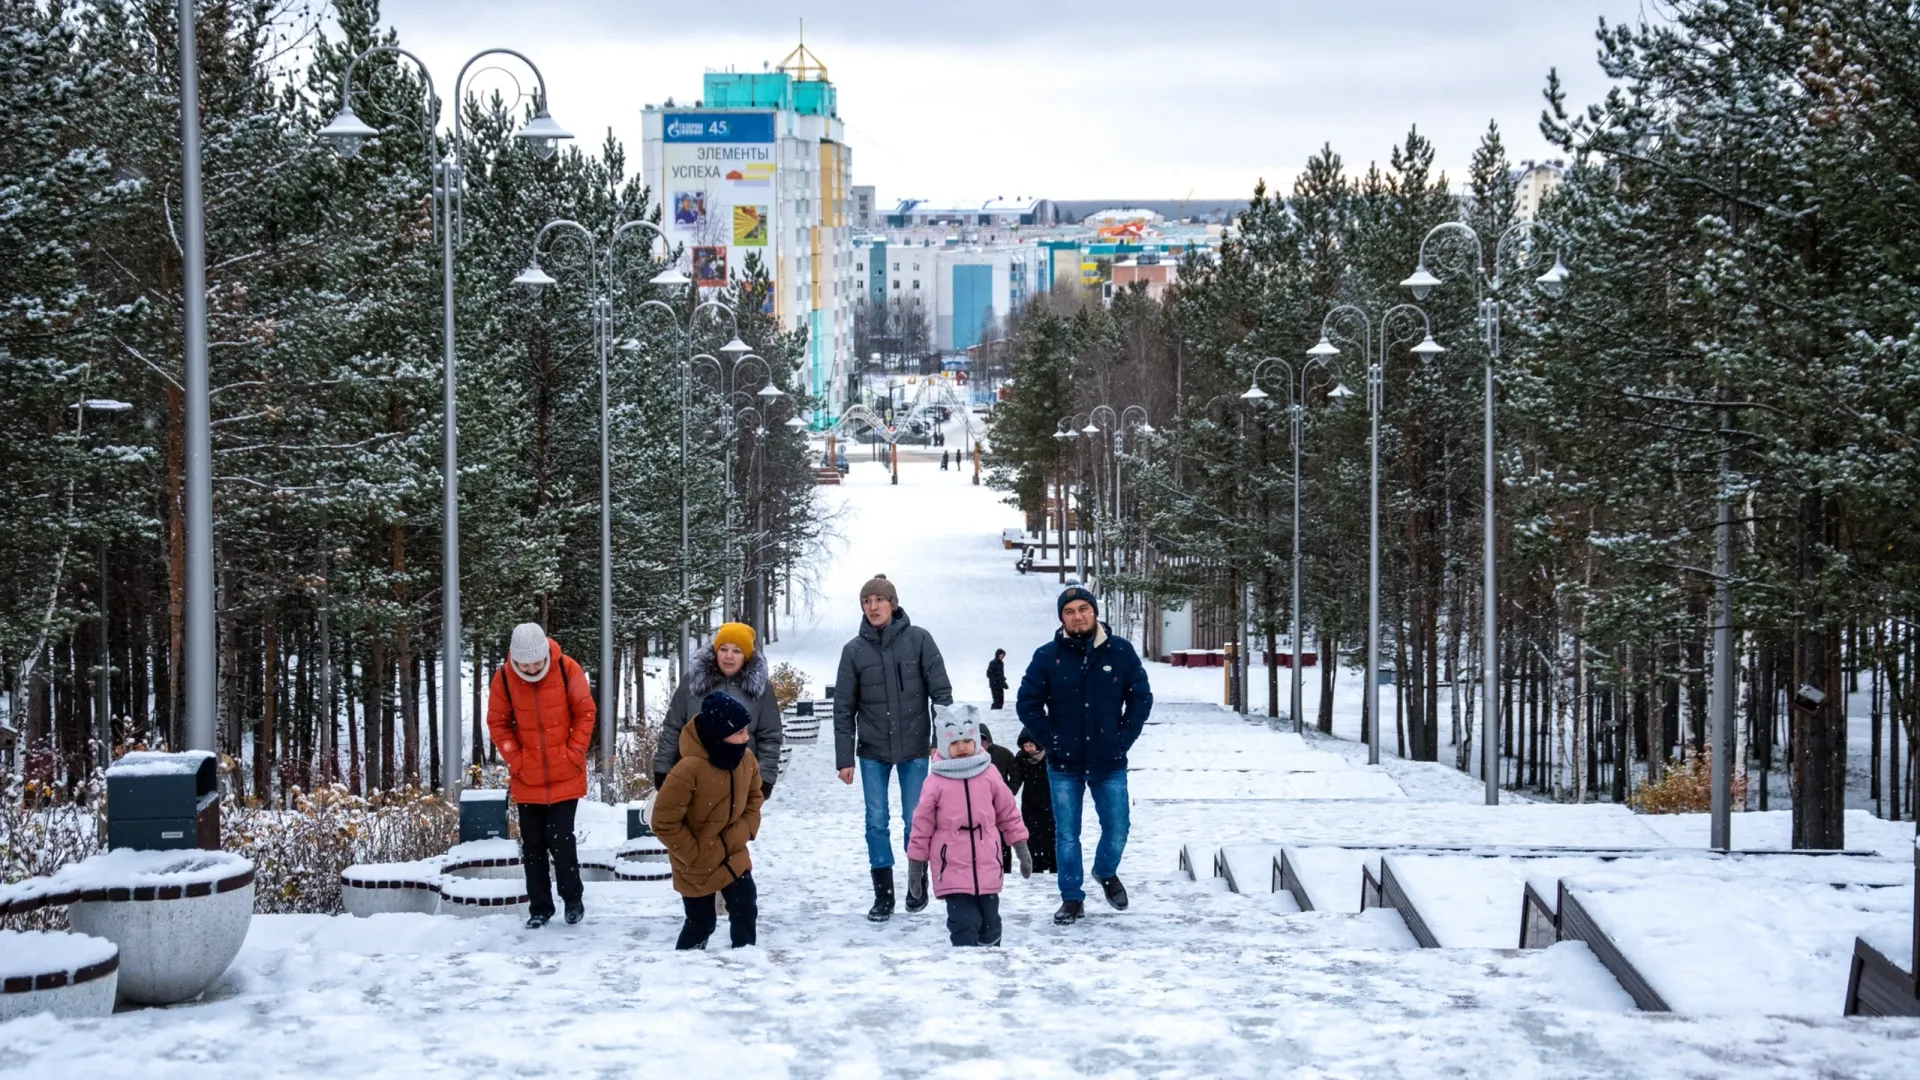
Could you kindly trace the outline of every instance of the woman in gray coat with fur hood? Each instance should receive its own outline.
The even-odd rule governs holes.
[[[677,689],[668,708],[653,764],[653,780],[657,791],[679,758],[679,734],[709,693],[719,691],[741,701],[753,719],[747,728],[749,749],[758,762],[763,798],[770,796],[779,772],[784,733],[780,706],[771,687],[768,662],[756,648],[754,631],[744,624],[728,622],[716,631],[712,644],[701,649],[692,660],[687,677]]]

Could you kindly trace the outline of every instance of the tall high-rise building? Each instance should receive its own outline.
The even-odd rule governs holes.
[[[828,419],[842,411],[846,373],[852,366],[852,310],[857,297],[851,253],[850,206],[851,157],[837,109],[837,94],[824,66],[802,43],[775,69],[762,73],[706,72],[702,97],[694,107],[648,106],[643,113],[642,164],[644,178],[664,207],[668,239],[687,248],[683,265],[699,287],[715,288],[746,272],[748,259],[757,259],[773,280],[773,313],[783,326],[808,331],[809,346],[803,382],[825,405]]]

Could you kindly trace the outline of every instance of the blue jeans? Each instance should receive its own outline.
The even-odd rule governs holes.
[[[1056,833],[1055,837],[1058,883],[1063,900],[1084,901],[1081,834],[1083,791],[1091,794],[1101,831],[1092,868],[1095,880],[1116,876],[1129,832],[1129,807],[1125,768],[1099,773],[1074,774],[1057,771],[1049,761],[1048,779]]]
[[[865,805],[865,835],[871,869],[885,869],[894,866],[894,855],[890,840],[888,824],[888,775],[897,768],[902,807],[903,847],[910,841],[911,823],[929,767],[929,759],[919,756],[896,765],[865,758],[857,759]]]

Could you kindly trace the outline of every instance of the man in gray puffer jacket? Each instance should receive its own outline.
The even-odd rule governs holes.
[[[852,784],[857,761],[864,794],[866,839],[876,899],[868,918],[875,922],[888,920],[894,906],[894,855],[888,828],[888,776],[897,768],[902,805],[903,845],[910,837],[911,822],[927,772],[932,741],[932,705],[952,705],[952,689],[938,647],[927,630],[913,625],[898,603],[895,587],[881,574],[863,585],[860,597],[864,618],[858,634],[843,647],[834,692],[836,762],[842,783]],[[926,896],[908,894],[908,911],[925,908]]]
[[[753,629],[741,623],[725,623],[717,630],[712,643],[694,655],[687,677],[673,695],[663,725],[653,763],[653,777],[656,791],[664,784],[665,778],[679,759],[679,733],[709,693],[718,690],[743,703],[751,716],[748,745],[759,766],[763,799],[770,797],[779,773],[785,728],[778,700],[770,685],[769,667],[763,651],[757,648]]]

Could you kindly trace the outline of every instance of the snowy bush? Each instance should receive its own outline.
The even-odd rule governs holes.
[[[637,729],[620,733],[616,741],[613,776],[604,794],[607,802],[618,803],[643,799],[652,791],[652,764],[659,736],[659,728],[651,724],[640,724]]]
[[[102,784],[97,774],[80,791],[76,802],[67,802],[60,790],[48,784],[10,776],[0,790],[0,884],[8,884],[29,878],[51,874],[62,867],[80,861],[102,850],[104,800],[97,796]],[[63,930],[67,928],[65,907],[53,907],[0,920],[0,928],[19,930]]]
[[[773,669],[770,678],[770,683],[781,709],[789,709],[807,693],[808,682],[804,673],[790,663],[782,662]]]
[[[1711,779],[1710,754],[1702,753],[1690,758],[1685,764],[1671,765],[1660,781],[1644,784],[1629,797],[1629,804],[1635,812],[1653,814],[1704,813],[1711,810]],[[1732,804],[1737,808],[1745,805],[1747,778],[1737,774],[1733,779]]]
[[[256,866],[255,911],[261,913],[341,913],[340,873],[355,863],[414,861],[441,854],[458,841],[458,810],[437,793],[411,788],[364,797],[352,795],[342,785],[329,785],[309,794],[295,789],[292,809],[256,809],[228,800],[223,806],[222,847],[251,859]]]

